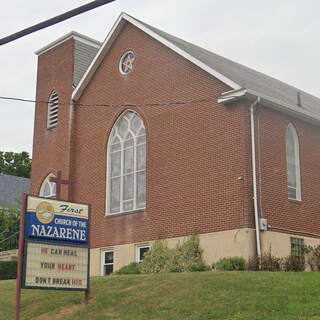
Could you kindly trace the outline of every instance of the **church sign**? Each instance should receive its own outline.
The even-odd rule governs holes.
[[[89,287],[89,205],[32,196],[27,196],[24,220],[24,240],[23,271],[21,284],[22,288],[31,289],[40,289],[83,290],[87,291]]]
[[[28,196],[26,219],[26,227],[25,234],[27,238],[46,239],[71,242],[87,244],[88,242],[88,220],[89,214],[88,205],[67,202]]]

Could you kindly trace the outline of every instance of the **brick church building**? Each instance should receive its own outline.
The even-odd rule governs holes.
[[[91,204],[91,275],[104,275],[133,261],[140,261],[155,239],[164,237],[172,247],[194,232],[198,233],[206,262],[211,263],[226,256],[242,256],[246,258],[271,250],[274,255],[285,256],[291,253],[299,255],[303,244],[320,244],[320,99],[284,83],[161,31],[122,12],[103,44],[73,31],[36,52],[38,59],[37,85],[32,174],[30,194],[46,197],[56,197],[56,185],[49,180],[60,170],[68,184],[62,186],[62,199]]]

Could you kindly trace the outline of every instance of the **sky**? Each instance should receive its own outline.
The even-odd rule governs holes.
[[[230,59],[283,81],[320,98],[319,72],[320,68],[320,20],[318,16],[320,1],[314,0],[271,0],[267,1],[253,0],[240,1],[236,0],[219,1],[215,0],[116,0],[116,1],[4,45],[0,46],[0,96],[34,99],[36,86],[37,58],[34,52],[73,30],[98,40],[103,41],[122,10],[134,17],[169,33]],[[1,0],[0,23],[0,38],[4,37],[57,15],[90,2],[91,0],[46,1],[42,0]],[[0,151],[12,151],[16,152],[27,151],[32,154],[34,111],[34,103],[6,101],[0,99]]]

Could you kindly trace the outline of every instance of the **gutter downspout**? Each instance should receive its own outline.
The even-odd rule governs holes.
[[[260,237],[259,218],[258,214],[257,189],[256,165],[256,158],[255,137],[255,133],[254,112],[255,107],[260,101],[260,97],[258,96],[256,100],[251,104],[250,109],[250,117],[251,135],[251,139],[252,167],[253,189],[254,211],[255,222],[256,234],[256,238],[257,254],[259,261],[259,265],[261,261],[261,242]]]

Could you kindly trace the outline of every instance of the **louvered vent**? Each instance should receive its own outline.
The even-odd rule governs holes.
[[[58,96],[56,92],[54,90],[50,96],[48,105],[48,109],[47,128],[49,129],[53,128],[57,126],[58,118]]]

